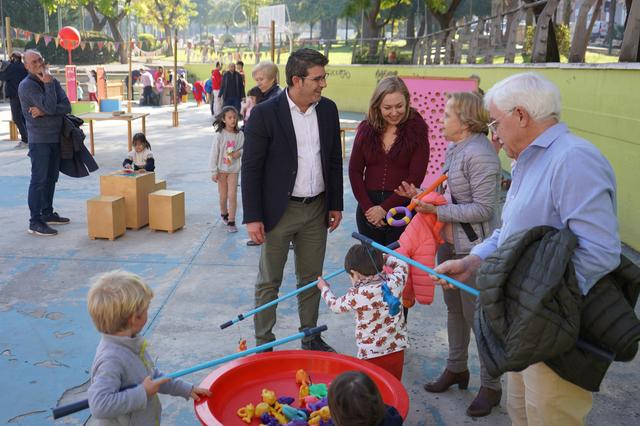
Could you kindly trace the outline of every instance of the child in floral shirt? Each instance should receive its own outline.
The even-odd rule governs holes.
[[[383,296],[383,283],[387,286],[393,296],[399,297],[403,290],[408,273],[408,265],[399,259],[388,257],[385,265],[382,254],[378,251],[370,250],[365,246],[358,244],[351,247],[345,257],[345,269],[351,278],[352,284],[346,294],[338,298],[334,296],[327,282],[319,277],[318,286],[324,300],[332,311],[338,313],[354,311],[356,322],[355,336],[358,349],[357,357],[366,360],[387,370],[400,380],[402,376],[404,357],[404,349],[408,346],[406,325],[400,313],[391,316],[389,307]]]

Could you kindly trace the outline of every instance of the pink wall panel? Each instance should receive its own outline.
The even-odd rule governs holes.
[[[426,177],[422,184],[423,189],[438,177],[445,160],[445,154],[448,143],[442,136],[442,126],[440,121],[443,115],[448,93],[477,90],[477,83],[474,79],[432,78],[402,77],[409,90],[411,101],[411,106],[421,114],[429,128],[430,158]]]

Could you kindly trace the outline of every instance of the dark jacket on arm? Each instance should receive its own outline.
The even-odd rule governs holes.
[[[295,184],[298,166],[296,137],[286,92],[282,91],[279,95],[254,107],[245,129],[245,140],[241,171],[242,195],[244,214],[243,223],[263,221],[267,233],[275,227],[283,215]],[[323,96],[316,106],[319,133],[322,168],[325,186],[326,206],[328,211],[343,211],[343,181],[339,118],[337,108],[334,102]]]
[[[616,354],[616,361],[631,361],[637,353],[640,336],[640,323],[634,311],[640,290],[640,269],[623,256],[617,268],[599,280],[586,296],[582,296],[577,286],[571,257],[576,246],[576,237],[567,229],[559,230],[546,226],[540,226],[512,235],[491,256],[487,257],[478,271],[476,284],[480,294],[476,308],[474,330],[480,355],[490,374],[495,377],[507,371],[519,371],[537,362],[543,361],[561,377],[589,391],[597,391],[611,363],[575,345],[578,339],[602,350]]]
[[[61,151],[60,172],[71,177],[85,177],[98,169],[98,165],[84,144],[85,135],[81,128],[83,120],[75,116],[69,114],[64,117],[61,138]]]

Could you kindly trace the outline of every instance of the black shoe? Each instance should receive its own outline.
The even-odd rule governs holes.
[[[52,236],[57,235],[58,231],[52,228],[43,222],[36,222],[30,224],[28,231],[31,234],[39,235],[44,236]]]
[[[70,220],[69,218],[62,217],[56,212],[53,213],[45,217],[43,217],[43,222],[49,225],[53,224],[54,225],[62,225],[67,224],[71,221]]]
[[[248,246],[258,246],[261,245],[257,243],[252,240],[248,240],[246,244]]]
[[[320,336],[315,336],[312,340],[308,341],[301,341],[301,348],[304,350],[311,350],[327,352],[331,352],[335,353],[336,351],[330,346],[325,342],[323,340]]]

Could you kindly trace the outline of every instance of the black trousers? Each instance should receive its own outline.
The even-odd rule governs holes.
[[[393,227],[385,224],[383,227],[377,228],[367,220],[361,207],[358,204],[356,212],[356,221],[359,233],[372,239],[376,242],[382,245],[388,245],[398,240],[400,236],[406,227]],[[378,205],[392,195],[393,195],[393,191],[369,191],[369,197],[374,204]],[[411,201],[407,200],[404,204],[406,206]]]
[[[9,98],[10,104],[11,109],[12,119],[15,123],[20,133],[21,141],[27,143],[28,143],[28,137],[25,122],[20,103],[19,98],[16,96]]]

